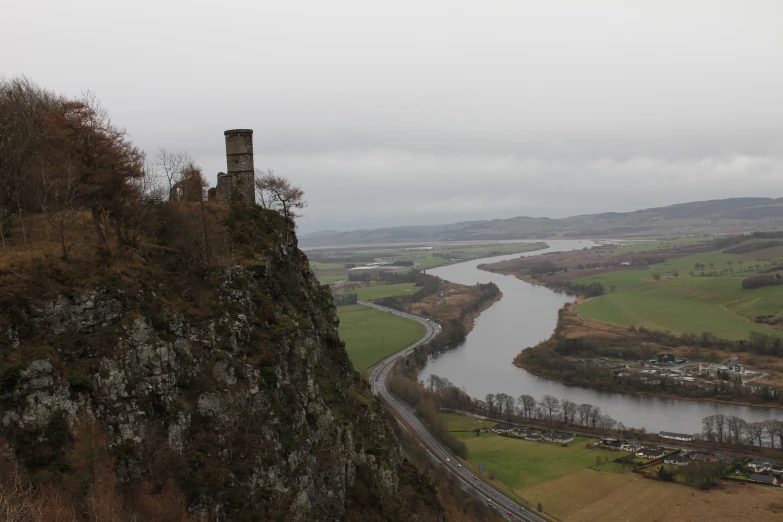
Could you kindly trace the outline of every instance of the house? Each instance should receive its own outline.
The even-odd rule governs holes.
[[[535,441],[539,442],[543,440],[542,436],[539,434],[534,432],[530,432],[525,436],[525,440],[534,441]]]
[[[656,459],[664,456],[666,452],[662,449],[649,447],[639,450],[636,454],[637,457],[647,459]]]
[[[524,438],[530,433],[526,428],[518,427],[519,428],[515,428],[511,431],[511,435],[513,435],[519,437]]]
[[[691,461],[717,462],[719,460],[716,455],[711,453],[705,452],[691,452],[687,454],[687,455]]]
[[[635,453],[642,449],[642,445],[638,443],[624,443],[626,444],[621,444],[620,449],[622,451],[626,451],[630,452]]]
[[[570,433],[549,433],[544,435],[544,440],[552,442],[560,443],[564,444],[570,442],[574,440],[574,434]]]
[[[751,460],[747,465],[747,467],[758,473],[762,472],[767,471],[771,468],[771,464],[769,462],[758,460]]]
[[[688,457],[680,455],[671,455],[664,458],[664,464],[667,464],[679,466],[685,466],[690,463],[690,459]]]
[[[602,438],[599,442],[599,447],[610,450],[617,451],[621,446],[628,441],[614,438]]]
[[[783,466],[777,464],[772,466],[771,465],[770,471],[772,474],[777,475],[783,475]]]
[[[693,435],[678,433],[662,431],[658,434],[661,438],[680,441],[687,441],[689,442],[694,440]]]
[[[510,424],[504,423],[498,423],[490,429],[492,430],[492,431],[499,434],[505,434],[513,430],[514,426]]]
[[[750,475],[749,480],[757,482],[772,484],[776,484],[777,482],[776,477],[770,475],[754,473]]]

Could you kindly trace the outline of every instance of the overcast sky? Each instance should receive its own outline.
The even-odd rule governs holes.
[[[0,75],[22,75],[65,95],[92,89],[139,146],[153,154],[157,147],[188,150],[214,182],[217,171],[225,170],[223,129],[254,128],[256,167],[273,169],[304,188],[309,205],[299,222],[302,233],[531,215],[554,217],[605,211],[623,211],[687,201],[738,196],[783,197],[783,4],[780,0],[704,1],[407,1],[164,1],[46,1],[4,2],[0,22]]]

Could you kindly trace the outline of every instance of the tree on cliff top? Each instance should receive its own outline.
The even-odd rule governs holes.
[[[273,170],[269,169],[265,172],[257,168],[255,182],[259,205],[266,209],[279,211],[285,218],[292,219],[299,216],[296,212],[306,207],[307,203],[304,199],[304,192],[300,187],[292,185],[288,179],[283,176],[276,175]]]

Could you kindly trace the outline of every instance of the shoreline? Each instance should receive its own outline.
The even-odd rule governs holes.
[[[709,404],[720,404],[770,410],[783,410],[783,404],[777,403],[754,403],[742,401],[732,401],[721,399],[686,397],[674,394],[638,390],[630,391],[620,391],[599,387],[588,387],[570,384],[559,378],[555,378],[535,372],[518,362],[522,352],[536,347],[531,346],[521,350],[514,359],[512,364],[537,377],[546,379],[573,388],[584,388],[605,393],[614,393],[622,395],[648,397],[654,397],[672,400],[679,400]],[[491,270],[487,268],[490,264],[482,264],[476,268],[489,272],[506,276],[512,276],[521,281],[533,285],[542,286],[556,292],[562,290],[539,280],[525,278],[519,274],[503,271]],[[565,294],[574,297],[573,305],[580,304],[593,299],[571,294]],[[621,328],[626,331],[627,328],[598,321],[591,321],[609,328]],[[551,335],[543,343],[551,341],[557,333],[558,324]]]
[[[718,399],[684,397],[670,394],[642,391],[618,391],[609,389],[588,387],[566,383],[561,379],[551,377],[537,373],[518,362],[515,357],[513,365],[524,370],[534,376],[559,383],[570,388],[585,388],[604,393],[610,393],[631,396],[656,397],[665,399],[705,403],[726,404],[724,405],[741,406],[762,409],[779,410],[783,410],[783,405],[777,404],[760,404],[737,401],[730,401]],[[527,348],[521,351],[527,350]]]

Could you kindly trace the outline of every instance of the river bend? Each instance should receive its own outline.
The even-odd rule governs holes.
[[[448,379],[473,397],[483,399],[486,394],[503,392],[515,397],[528,393],[538,399],[548,394],[580,404],[589,403],[600,407],[603,412],[629,427],[644,428],[651,432],[664,431],[695,433],[701,431],[701,418],[717,413],[739,416],[750,422],[783,417],[781,410],[620,394],[566,386],[560,383],[535,376],[513,365],[513,360],[519,351],[548,338],[555,328],[558,309],[570,298],[544,287],[523,282],[515,277],[478,270],[477,265],[518,258],[520,253],[470,261],[429,270],[428,273],[452,282],[469,285],[480,283],[495,282],[504,296],[478,317],[464,344],[429,361],[420,374],[420,380],[425,380],[432,373]],[[590,240],[550,240],[548,249],[527,253],[520,256],[538,255],[545,252],[574,250],[596,245]]]

